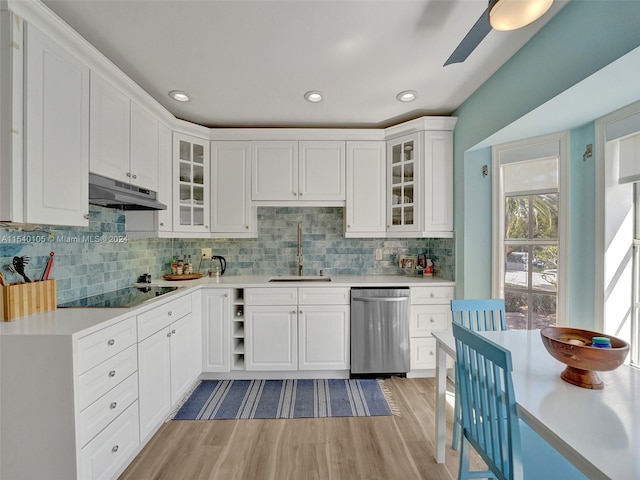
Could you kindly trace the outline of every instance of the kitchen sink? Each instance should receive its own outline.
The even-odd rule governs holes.
[[[331,281],[331,277],[327,276],[304,276],[286,275],[281,276],[272,277],[267,281],[272,282],[327,282]]]

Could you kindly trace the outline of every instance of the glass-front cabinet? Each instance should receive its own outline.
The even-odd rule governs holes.
[[[174,179],[174,230],[179,231],[200,233],[209,232],[210,205],[209,194],[209,170],[210,166],[209,151],[209,142],[206,140],[174,132],[174,157],[173,161]]]
[[[388,142],[387,160],[388,164],[387,231],[406,232],[416,232],[420,230],[420,186],[418,182],[420,165],[420,133],[400,137]]]

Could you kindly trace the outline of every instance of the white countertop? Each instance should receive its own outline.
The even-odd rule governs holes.
[[[241,276],[224,276],[217,278],[204,277],[196,280],[176,281],[169,281],[162,279],[153,279],[151,285],[181,287],[176,291],[159,297],[132,308],[59,308],[55,310],[23,317],[10,322],[0,322],[0,335],[86,335],[124,319],[161,305],[182,295],[189,294],[200,288],[231,288],[272,287],[277,288],[290,287],[369,287],[390,286],[395,287],[406,286],[410,287],[425,286],[455,286],[454,282],[434,277],[418,277],[403,275],[367,275],[359,276],[329,275],[332,281],[314,282],[269,282],[270,275],[245,275]]]

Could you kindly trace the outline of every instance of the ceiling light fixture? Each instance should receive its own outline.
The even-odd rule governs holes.
[[[410,102],[415,100],[418,96],[417,92],[412,90],[407,90],[401,92],[396,95],[396,99],[401,102]]]
[[[492,28],[501,31],[508,31],[517,29],[525,26],[535,21],[547,12],[553,3],[553,0],[490,0],[489,7],[489,20]]]
[[[304,94],[304,97],[308,102],[315,103],[321,102],[324,98],[322,92],[313,90],[315,91],[309,91]]]
[[[186,92],[177,90],[174,90],[169,92],[169,96],[173,99],[180,102],[188,102],[190,99],[189,95]]]

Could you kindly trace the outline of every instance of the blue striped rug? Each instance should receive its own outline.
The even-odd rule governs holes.
[[[347,380],[341,379],[319,380],[228,380],[202,381],[175,415],[174,420],[240,419],[347,417],[386,416],[395,413],[388,402],[389,394],[385,387],[374,379]]]

